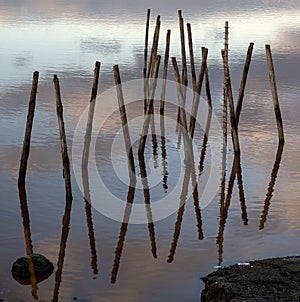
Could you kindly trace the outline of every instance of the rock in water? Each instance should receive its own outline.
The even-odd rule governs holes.
[[[37,283],[38,282],[40,282],[48,278],[52,273],[54,269],[54,267],[52,263],[44,256],[39,254],[32,254],[32,258],[34,267],[34,271]],[[11,272],[15,280],[22,284],[31,284],[28,257],[22,257],[18,259],[13,263]]]
[[[201,297],[201,301],[206,302],[215,302],[229,301],[233,302],[278,301],[300,301],[300,256],[294,257],[277,258],[251,261],[249,265],[235,265],[219,269],[202,278],[205,284],[205,288],[202,292]]]

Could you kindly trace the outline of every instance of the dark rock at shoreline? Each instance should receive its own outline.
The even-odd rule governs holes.
[[[32,258],[33,262],[35,276],[37,282],[40,282],[44,280],[49,277],[52,273],[54,269],[54,268],[53,264],[44,256],[39,254],[32,254]],[[18,259],[17,259],[13,264],[11,272],[15,280],[22,284],[31,284],[30,273],[29,268],[28,257],[22,257]]]
[[[202,302],[220,302],[227,301],[238,302],[275,301],[300,301],[300,256],[291,257],[267,259],[248,262],[251,265],[235,265],[219,269],[202,278],[205,284],[205,288],[202,292],[201,297]]]

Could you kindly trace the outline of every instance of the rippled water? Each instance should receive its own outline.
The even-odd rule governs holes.
[[[40,77],[26,184],[32,243],[34,252],[46,255],[55,265],[55,274],[38,285],[39,301],[71,301],[76,297],[81,301],[198,301],[204,283],[199,279],[219,264],[223,265],[260,258],[299,254],[300,216],[299,112],[300,60],[300,1],[219,1],[188,1],[185,5],[178,1],[165,1],[161,3],[146,1],[136,3],[129,1],[1,1],[0,6],[0,126],[0,159],[1,163],[0,174],[1,209],[0,214],[0,298],[4,301],[33,301],[30,286],[19,285],[10,274],[12,263],[26,253],[17,179],[33,71],[38,69]],[[250,42],[255,42],[239,127],[241,150],[241,164],[248,223],[241,209],[238,185],[234,186],[226,224],[220,214],[222,138],[213,130],[209,136],[203,174],[200,179],[199,188],[200,197],[208,181],[211,167],[217,166],[219,173],[213,180],[218,190],[209,204],[201,209],[201,221],[196,217],[193,197],[188,198],[184,209],[152,224],[123,224],[107,217],[97,210],[98,202],[110,205],[115,196],[126,202],[128,191],[128,173],[114,84],[113,65],[118,64],[123,82],[136,80],[136,87],[124,84],[125,97],[131,101],[138,85],[141,90],[146,9],[151,7],[151,16],[149,42],[152,42],[156,16],[161,14],[161,36],[158,53],[164,54],[166,29],[172,29],[170,55],[176,56],[181,67],[180,41],[177,10],[182,9],[184,20],[192,25],[197,70],[199,69],[201,46],[209,48],[208,63],[214,114],[222,122],[223,69],[220,51],[223,47],[224,23],[229,20],[229,63],[235,99],[237,94],[247,48]],[[101,61],[98,106],[94,123],[103,126],[95,142],[96,167],[105,187],[113,194],[111,201],[94,180],[90,178],[92,209],[84,200],[75,177],[76,169],[72,170],[72,179],[74,199],[68,223],[61,163],[59,135],[55,110],[55,96],[52,84],[53,73],[57,73],[60,79],[68,144],[72,163],[76,162],[76,129],[84,111],[88,106],[93,78],[95,60]],[[177,108],[169,104],[166,109],[166,157],[160,135],[159,115],[156,116],[157,150],[152,149],[151,136],[147,140],[145,162],[150,187],[150,201],[154,204],[170,194],[172,201],[179,204],[185,168],[181,158],[183,143],[178,147],[175,126],[167,117],[176,117]],[[265,44],[271,45],[285,133],[285,143],[282,153],[277,148],[277,131],[265,55]],[[132,123],[130,128],[136,156],[141,124],[142,102],[135,102],[126,107]],[[144,205],[144,192],[139,178],[133,205]],[[226,181],[227,190],[233,158],[229,134]],[[195,142],[201,152],[203,132],[197,128]],[[169,64],[169,79],[174,79],[171,63]],[[135,155],[137,175],[140,176],[140,166]],[[154,220],[160,214],[153,209]],[[175,87],[172,98],[177,102]],[[121,210],[119,214],[123,218],[124,204]],[[201,115],[205,124],[206,113]]]

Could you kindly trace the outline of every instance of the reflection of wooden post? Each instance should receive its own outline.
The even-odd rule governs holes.
[[[24,185],[25,185],[25,181],[27,168],[27,164],[30,150],[30,144],[31,134],[33,122],[35,107],[37,90],[38,86],[38,82],[39,72],[35,71],[33,74],[32,86],[30,98],[29,103],[27,119],[26,128],[23,145],[23,147],[20,164],[18,183]]]
[[[273,168],[266,196],[264,203],[264,208],[261,217],[259,227],[259,229],[263,229],[266,221],[273,194],[274,188],[276,181],[277,176],[280,166],[284,144],[283,143],[279,143]]]
[[[119,238],[115,252],[115,255],[113,267],[111,274],[111,283],[116,283],[117,276],[119,268],[122,252],[125,240],[125,238],[131,213],[132,205],[134,199],[135,189],[135,183],[132,183],[129,187],[128,191],[126,208],[125,208],[122,225],[121,226]]]
[[[224,233],[226,222],[228,215],[228,211],[230,204],[236,173],[237,167],[239,160],[239,155],[235,155],[230,176],[228,183],[227,195],[223,205],[221,205],[220,210],[219,230],[218,232],[217,241],[219,253],[219,266],[222,262],[223,245],[224,237]]]
[[[145,113],[144,121],[141,138],[140,139],[138,152],[139,154],[143,154],[145,149],[146,139],[148,132],[150,120],[150,116],[152,113],[153,102],[157,83],[157,79],[158,75],[160,60],[161,57],[158,55],[155,60],[154,65],[152,71],[152,76],[150,80],[151,80],[149,88],[149,98],[147,102],[146,115]]]
[[[278,97],[276,82],[274,69],[271,51],[270,45],[265,45],[267,60],[269,72],[270,81],[273,99],[275,115],[276,116],[279,139],[280,143],[284,142],[284,136],[282,120],[281,114]]]
[[[174,258],[178,241],[180,234],[181,226],[183,218],[183,216],[185,208],[185,203],[188,190],[189,181],[190,179],[191,168],[187,167],[185,171],[183,183],[182,187],[182,191],[180,197],[179,209],[178,210],[173,237],[173,240],[171,246],[170,251],[167,262],[170,263],[174,260]]]
[[[168,177],[167,162],[166,157],[167,159],[166,144],[165,132],[164,119],[164,115],[161,115],[160,118],[160,122],[161,140],[161,154],[162,158],[163,180],[163,187],[165,192],[167,192],[168,188]]]
[[[236,108],[236,118],[237,124],[239,123],[239,119],[241,111],[243,98],[247,80],[248,73],[252,55],[254,43],[250,43],[248,49],[244,66],[242,77],[240,85],[239,91]]]
[[[151,249],[153,257],[157,259],[157,250],[155,237],[155,233],[153,220],[150,202],[150,191],[147,176],[146,166],[145,163],[144,156],[143,154],[139,154],[139,159],[140,171],[143,188],[144,195],[144,199],[146,210],[148,223],[148,227],[151,245]]]
[[[25,185],[20,183],[18,187],[19,191],[19,196],[21,212],[23,220],[23,227],[26,246],[26,252],[28,260],[28,269],[30,274],[30,278],[32,289],[32,295],[35,300],[38,300],[38,293],[37,295],[38,288],[35,274],[33,261],[32,257],[33,253],[33,247],[31,238],[30,221],[27,199]]]
[[[67,198],[66,201],[64,215],[62,221],[62,225],[63,223],[62,229],[60,245],[59,255],[58,255],[57,270],[55,274],[55,283],[52,302],[57,302],[59,297],[59,290],[62,278],[62,274],[64,261],[67,242],[70,226],[69,228],[70,222],[71,211],[72,205],[72,199]]]
[[[162,86],[161,96],[160,107],[160,114],[163,115],[164,115],[165,98],[166,92],[166,84],[168,67],[169,55],[170,44],[170,40],[171,30],[169,30],[167,31],[166,40],[166,45],[164,59],[163,77]]]
[[[56,95],[56,107],[58,122],[60,135],[61,149],[62,158],[63,164],[63,175],[65,182],[66,194],[66,198],[68,199],[72,199],[71,179],[70,174],[70,164],[68,155],[66,139],[64,123],[63,118],[63,108],[61,100],[59,81],[56,75],[54,75],[54,79],[53,79]]]

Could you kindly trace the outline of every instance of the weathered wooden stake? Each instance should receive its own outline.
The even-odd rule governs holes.
[[[97,94],[99,77],[101,63],[97,61],[96,61],[95,65],[94,74],[93,84],[92,89],[90,101],[88,116],[87,121],[85,137],[84,142],[84,146],[82,158],[82,167],[88,165],[89,153],[92,131],[93,120],[94,116],[95,106]]]
[[[282,119],[281,114],[278,97],[275,74],[272,57],[270,45],[265,45],[267,59],[269,74],[271,87],[273,99],[275,115],[276,116],[278,132],[279,138],[279,140],[282,144],[284,141],[284,135]]]
[[[194,59],[193,44],[191,28],[191,24],[189,23],[187,23],[188,40],[189,44],[190,62],[191,69],[192,83],[194,92],[196,92],[197,88],[196,79],[196,75]]]
[[[27,119],[25,134],[23,143],[23,147],[22,152],[20,164],[18,182],[20,184],[25,185],[25,181],[27,169],[27,165],[30,149],[30,144],[32,128],[35,108],[38,83],[39,72],[35,71],[33,74],[32,86],[29,103]]]
[[[182,78],[181,78],[183,86],[187,86],[187,64],[186,59],[185,42],[184,27],[184,23],[181,10],[178,10],[179,23],[180,31],[181,48],[182,62]]]
[[[235,154],[240,154],[240,150],[238,134],[237,125],[235,114],[233,98],[231,83],[230,75],[229,73],[228,62],[224,51],[222,51],[223,62],[225,71],[226,81],[226,85],[227,95],[229,103],[230,114],[231,128],[232,138],[234,150]]]
[[[144,60],[143,75],[145,79],[147,75],[147,66],[148,48],[148,42],[149,30],[150,14],[151,10],[149,8],[147,11],[146,27],[145,36],[144,54]]]
[[[118,65],[113,66],[114,71],[114,75],[117,93],[118,102],[122,125],[123,134],[125,143],[126,152],[128,160],[128,164],[130,180],[132,179],[132,178],[135,174],[135,167],[133,153],[129,130],[128,126],[126,110],[124,100],[122,88],[121,79]]]
[[[189,132],[191,137],[193,138],[194,134],[195,126],[198,110],[200,99],[201,90],[204,77],[206,68],[207,68],[206,62],[207,62],[208,49],[206,48],[202,48],[202,61],[201,68],[200,70],[196,88],[197,88],[196,93],[194,96],[192,105],[190,121],[189,128]]]
[[[247,53],[243,71],[242,77],[240,85],[239,92],[237,100],[236,111],[236,116],[237,126],[238,126],[240,115],[242,107],[242,103],[247,80],[248,73],[251,61],[251,58],[253,50],[254,43],[251,42],[249,45]]]
[[[159,39],[160,27],[161,22],[160,19],[160,15],[158,15],[156,20],[156,24],[155,31],[153,36],[153,40],[151,52],[148,67],[147,74],[147,78],[149,78],[151,73],[152,67],[152,65],[155,60],[157,56],[157,51]],[[154,66],[153,67],[154,69]]]
[[[56,107],[59,129],[60,134],[61,150],[63,166],[63,176],[65,181],[66,197],[68,199],[72,200],[71,178],[70,173],[70,163],[68,154],[66,138],[65,131],[63,116],[63,108],[61,100],[61,98],[59,80],[57,76],[58,75],[54,75],[53,81],[56,94]]]
[[[175,80],[176,78],[177,90],[178,100],[180,112],[180,124],[182,128],[182,132],[184,140],[185,160],[185,163],[190,165],[190,164],[194,162],[193,155],[192,144],[192,140],[187,129],[186,112],[185,114],[184,102],[183,89],[184,85],[181,84],[179,71],[176,59],[175,57],[172,57],[172,62],[174,70]]]
[[[147,104],[146,113],[144,117],[144,122],[141,136],[139,144],[138,153],[143,155],[144,151],[149,127],[150,119],[150,114],[152,114],[153,101],[155,93],[159,68],[160,60],[160,55],[158,55],[155,60],[152,72],[152,76],[150,85],[149,90],[149,100],[148,98]]]
[[[163,79],[162,84],[161,98],[160,105],[160,114],[163,115],[164,115],[165,98],[166,92],[167,70],[168,71],[169,52],[170,46],[170,40],[171,30],[168,30],[167,32],[166,39],[166,43],[164,59]]]

